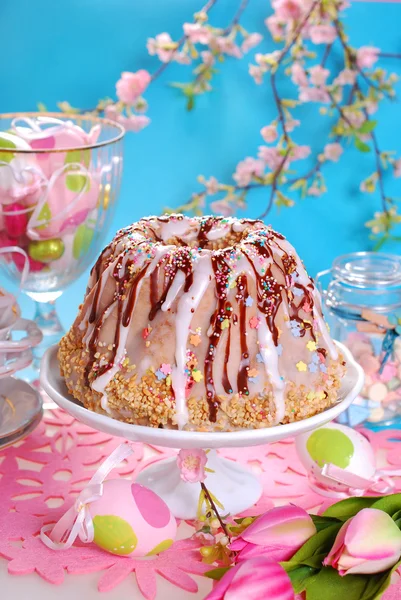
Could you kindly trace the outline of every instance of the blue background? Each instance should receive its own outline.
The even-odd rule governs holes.
[[[69,0],[65,2],[50,0],[0,0],[0,23],[2,44],[0,112],[36,110],[37,101],[43,101],[49,110],[56,109],[56,101],[68,99],[73,106],[90,107],[95,105],[99,97],[113,96],[115,83],[123,70],[156,69],[159,61],[146,53],[146,39],[166,30],[175,40],[182,34],[181,27],[202,4],[199,0]],[[128,134],[125,143],[125,168],[119,204],[109,234],[146,214],[160,212],[164,207],[182,204],[199,186],[196,180],[197,174],[214,175],[221,181],[228,181],[238,161],[248,155],[254,157],[261,142],[260,128],[277,116],[268,85],[256,86],[248,73],[248,65],[257,51],[271,51],[275,46],[268,39],[242,61],[228,60],[215,79],[212,92],[199,99],[193,113],[186,112],[183,99],[167,83],[190,79],[190,68],[171,66],[146,92],[152,124],[140,134]],[[360,194],[358,182],[374,170],[373,155],[362,155],[351,148],[340,163],[329,165],[325,171],[329,191],[324,197],[299,200],[295,208],[272,212],[266,220],[286,235],[298,250],[311,274],[329,266],[335,256],[342,253],[367,249],[372,245],[364,223],[379,207],[378,195]],[[401,52],[401,4],[353,2],[347,13],[347,25],[353,45],[376,45],[388,52]],[[310,104],[302,108],[303,126],[296,135],[296,141],[320,149],[328,129],[328,119],[318,115],[317,105]],[[396,101],[385,106],[380,112],[378,134],[382,148],[401,150],[400,103]],[[84,292],[86,280],[85,274],[58,299],[59,311],[65,328],[71,324]],[[270,10],[267,0],[251,0],[242,22],[249,31],[266,31],[263,22]],[[211,15],[212,24],[225,26],[231,19],[240,0],[219,0]],[[249,196],[247,215],[256,217],[263,211],[269,191],[259,190]],[[384,66],[390,70],[400,68],[401,61],[386,59]],[[26,316],[32,314],[32,302],[26,298],[21,305]],[[397,194],[397,184],[389,179],[388,193]],[[308,161],[303,161],[298,170],[308,169]],[[397,251],[397,247],[388,245],[386,250]]]

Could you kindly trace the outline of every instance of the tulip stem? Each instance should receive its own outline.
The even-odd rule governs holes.
[[[203,492],[218,520],[225,535],[230,539],[231,537],[219,513],[211,495],[203,482],[201,482],[201,487]]]

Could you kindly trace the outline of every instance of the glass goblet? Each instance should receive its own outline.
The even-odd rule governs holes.
[[[102,245],[113,215],[115,203],[118,196],[123,165],[122,146],[124,130],[118,123],[92,116],[68,115],[57,113],[17,113],[0,115],[0,247],[19,247],[29,255],[29,274],[21,279],[24,263],[23,257],[16,252],[1,256],[6,276],[21,286],[22,291],[35,301],[36,306],[34,320],[43,333],[43,341],[34,351],[34,374],[30,379],[37,380],[41,356],[48,347],[58,341],[64,332],[56,311],[55,302],[67,286],[76,280],[94,261]]]

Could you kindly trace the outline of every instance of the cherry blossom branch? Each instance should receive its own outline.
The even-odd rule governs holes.
[[[274,200],[277,189],[278,179],[284,168],[286,162],[288,158],[290,152],[290,148],[287,148],[286,154],[284,156],[278,168],[274,173],[271,185],[271,190],[269,202],[265,210],[259,217],[259,219],[265,218],[270,211],[273,205]]]
[[[230,533],[229,533],[225,524],[220,515],[212,497],[207,488],[203,482],[200,483],[202,490],[218,520],[222,529],[224,533],[227,537],[229,539],[231,538]]]
[[[249,0],[242,0],[242,1],[234,17],[229,26],[228,25],[224,31],[223,30],[223,35],[228,35],[239,22],[242,15],[246,8],[249,3]]]

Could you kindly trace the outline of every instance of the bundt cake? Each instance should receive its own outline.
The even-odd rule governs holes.
[[[155,427],[208,431],[230,431],[247,428],[261,428],[306,418],[327,408],[335,402],[345,364],[331,339],[322,316],[319,294],[293,247],[278,233],[258,220],[215,217],[190,217],[175,214],[146,218],[118,232],[114,239],[103,251],[92,269],[84,300],[74,324],[60,343],[58,356],[62,375],[71,394],[87,408],[127,422]]]

